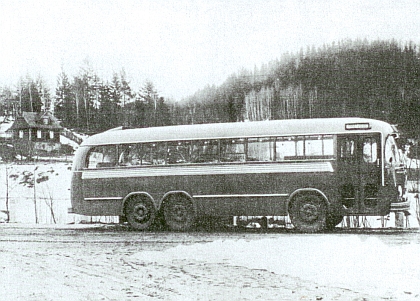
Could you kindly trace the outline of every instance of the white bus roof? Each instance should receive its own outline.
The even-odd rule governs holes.
[[[389,124],[385,122],[371,119],[351,117],[352,118],[326,118],[304,119],[279,120],[246,122],[224,123],[166,126],[162,127],[144,128],[126,129],[118,128],[94,135],[86,139],[80,146],[85,146],[147,142],[170,141],[226,138],[232,138],[270,136],[315,135],[349,133],[378,132],[389,134],[395,132],[394,128]]]

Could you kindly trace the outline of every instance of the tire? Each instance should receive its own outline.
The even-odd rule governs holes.
[[[144,230],[148,229],[153,222],[156,216],[156,209],[153,201],[149,198],[142,196],[132,196],[127,202],[125,208],[125,216],[129,224],[133,229],[138,230]]]
[[[297,230],[301,232],[318,232],[326,229],[326,225],[327,207],[326,203],[321,197],[314,193],[301,193],[293,198],[289,204],[289,215],[292,223]]]
[[[326,227],[328,230],[332,230],[333,229],[342,222],[343,218],[343,215],[330,213],[327,216],[326,223]]]
[[[181,194],[173,194],[166,199],[163,205],[163,213],[164,221],[166,225],[170,230],[175,231],[186,231],[191,229],[195,221],[195,213],[194,206],[192,200],[185,196]]]

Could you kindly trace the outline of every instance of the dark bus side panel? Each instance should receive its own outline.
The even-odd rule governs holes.
[[[127,177],[88,179],[83,180],[84,193],[83,198],[91,198],[83,202],[84,206],[75,209],[84,215],[122,215],[122,198],[133,192],[145,192],[151,195],[156,202],[158,208],[164,194],[171,191],[184,191],[195,199],[198,215],[287,215],[287,202],[290,194],[298,189],[305,188],[313,188],[322,191],[332,201],[336,199],[334,192],[334,184],[335,178],[332,172],[315,172],[301,173],[294,172],[290,173],[253,173],[206,175],[195,175],[181,176],[177,175],[140,177]]]

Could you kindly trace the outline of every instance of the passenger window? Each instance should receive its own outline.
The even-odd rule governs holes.
[[[328,156],[330,157],[334,156],[334,143],[333,136],[323,136],[323,154],[324,156]]]
[[[196,163],[214,163],[219,162],[219,141],[217,140],[202,140],[198,141],[194,141],[192,144],[191,158],[191,162]]]
[[[317,136],[313,137],[306,137],[305,142],[305,155],[308,156],[322,156],[322,141],[321,136]]]
[[[355,140],[351,138],[346,138],[343,138],[340,143],[340,159],[343,161],[354,161],[355,159]]]
[[[305,138],[305,156],[310,156],[308,157],[315,156],[322,156],[323,154],[323,149],[322,136],[310,136]]]
[[[127,166],[140,165],[141,163],[141,144],[130,144],[126,145],[121,145],[119,148],[119,160],[118,162],[120,166]]]
[[[276,161],[280,161],[293,159],[296,158],[296,146],[295,137],[280,137],[276,139]]]
[[[274,160],[274,156],[273,139],[269,138],[249,138],[248,141],[247,157],[247,161],[272,161]]]
[[[305,137],[305,157],[329,157],[333,156],[334,152],[333,145],[333,137],[331,136],[325,136],[319,135],[317,136],[309,136]]]
[[[239,139],[227,139],[221,140],[221,148],[220,161],[223,162],[245,162],[245,139],[241,139],[237,138]]]
[[[114,145],[109,145],[105,146],[99,146],[92,149],[89,153],[86,166],[89,169],[99,168],[112,167],[116,166],[117,162],[117,147]]]
[[[143,151],[141,160],[141,164],[144,165],[162,165],[166,164],[166,148],[165,143],[145,143],[142,147],[142,151]]]
[[[188,141],[177,141],[175,142],[168,142],[167,153],[167,163],[170,164],[177,164],[188,163],[190,162],[191,148],[191,143]]]
[[[363,158],[364,162],[369,163],[375,163],[377,159],[377,144],[376,139],[372,138],[365,138],[363,144]]]
[[[297,137],[296,140],[296,153],[297,157],[303,158],[304,156],[304,138],[302,137]]]

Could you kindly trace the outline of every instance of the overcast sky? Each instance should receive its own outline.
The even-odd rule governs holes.
[[[410,1],[388,0],[347,0],[343,1],[321,0],[231,0],[227,1],[205,0],[140,1],[136,0],[106,1],[85,0],[81,1],[39,0],[34,1],[0,0],[0,85],[16,85],[20,77],[30,75],[35,78],[40,75],[45,79],[54,95],[57,77],[62,67],[69,76],[77,75],[87,59],[102,80],[110,79],[113,73],[124,68],[135,92],[147,79],[152,81],[161,96],[179,100],[210,84],[220,84],[231,74],[243,67],[249,69],[280,57],[285,52],[295,53],[310,46],[316,47],[347,39],[395,39],[402,42],[410,41],[420,44],[420,2],[415,0]]]

